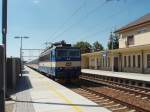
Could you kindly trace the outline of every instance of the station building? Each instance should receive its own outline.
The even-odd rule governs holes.
[[[121,72],[126,72],[145,73],[150,73],[150,13],[138,19],[119,29],[114,32],[115,33],[118,35],[119,41],[119,49],[117,49],[105,51],[91,53],[87,53],[82,55],[82,68],[87,69],[91,69],[110,70]]]

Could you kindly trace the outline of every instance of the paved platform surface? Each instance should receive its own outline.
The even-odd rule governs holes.
[[[68,89],[61,85],[42,75],[26,67],[26,70],[30,73],[24,74],[23,78],[18,86],[18,92],[16,95],[16,107],[14,110],[14,112],[110,112],[110,111],[85,98]]]
[[[120,72],[116,72],[108,71],[100,70],[86,69],[82,69],[81,72],[84,73],[95,74],[105,76],[117,77],[121,78],[130,79],[136,80],[145,81],[149,82],[150,80],[150,74],[146,74],[134,73]]]

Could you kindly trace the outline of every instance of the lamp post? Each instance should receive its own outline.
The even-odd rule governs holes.
[[[20,44],[21,42],[20,47],[20,61],[21,59],[20,63],[20,67],[21,77],[22,75],[22,63],[23,59],[22,58],[22,40],[24,39],[28,39],[30,37],[24,36],[25,37],[19,36],[21,37],[17,36],[13,38],[20,39]]]

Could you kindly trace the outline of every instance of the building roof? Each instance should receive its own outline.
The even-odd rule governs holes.
[[[147,14],[134,21],[130,23],[125,26],[124,26],[121,28],[115,31],[115,32],[119,32],[127,29],[132,27],[140,25],[146,23],[150,22],[150,13]]]

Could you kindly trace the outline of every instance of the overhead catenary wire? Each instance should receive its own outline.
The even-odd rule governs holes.
[[[80,41],[86,39],[87,39],[96,35],[102,32],[103,31],[105,31],[109,29],[109,27],[106,27],[108,28],[98,30],[98,31],[90,33],[87,35],[83,37],[81,36],[78,41]],[[122,9],[124,10],[120,10],[116,13],[115,13],[104,19],[105,21],[112,20],[112,18],[118,16],[123,13],[127,11],[129,11],[123,8]],[[100,26],[101,28],[105,26],[106,25],[102,25]],[[101,24],[95,24],[97,25],[93,27],[93,28],[99,25]],[[131,3],[133,3],[137,0],[133,0],[133,2]],[[88,29],[93,29],[91,27]],[[87,31],[86,30],[86,32],[87,32]]]
[[[78,41],[83,40],[86,38],[86,39],[92,37],[90,36],[94,36],[102,32],[103,31],[107,30],[108,29],[110,28],[108,26],[107,28],[98,30],[98,31],[90,33],[87,35],[83,37],[78,38],[81,39]],[[121,12],[120,10],[118,13],[114,14],[113,14],[107,18],[106,17],[105,21],[110,20],[114,17],[117,17],[115,15],[119,13],[119,12]],[[99,27],[104,27],[106,25],[102,25]],[[95,27],[101,24],[96,24],[98,25],[94,26]],[[93,28],[88,28],[91,29]]]
[[[78,14],[81,10],[83,7],[84,9],[85,3],[86,5],[86,0],[84,0],[84,2],[79,6],[81,7],[79,7],[72,13],[70,17],[65,20],[63,24],[60,25],[56,31],[52,33],[50,37],[52,41],[55,37],[55,36],[59,31],[61,29],[72,20],[72,18]]]
[[[76,23],[74,23],[67,28],[56,36],[55,35],[55,39],[57,39],[61,37],[61,35],[62,35],[68,31],[69,30],[76,25],[77,25],[82,22],[82,21],[87,19],[89,15],[93,14],[95,12],[100,8],[104,6],[107,2],[113,1],[117,1],[115,0],[105,0],[105,1],[101,3],[103,4],[100,4],[95,8],[89,11],[84,17],[79,19]],[[100,1],[102,0],[97,0]],[[118,1],[120,0],[116,0]],[[55,40],[54,39],[54,41],[55,41]]]
[[[87,17],[97,11],[97,10],[105,5],[107,1],[104,1],[103,3],[99,5],[95,8],[91,10],[82,18],[81,18],[76,22],[72,24],[67,28],[57,35],[55,36],[55,40],[54,41],[59,38],[62,36],[60,35],[62,35],[66,32],[72,28],[76,25],[77,25],[82,22],[82,21],[87,19]]]

